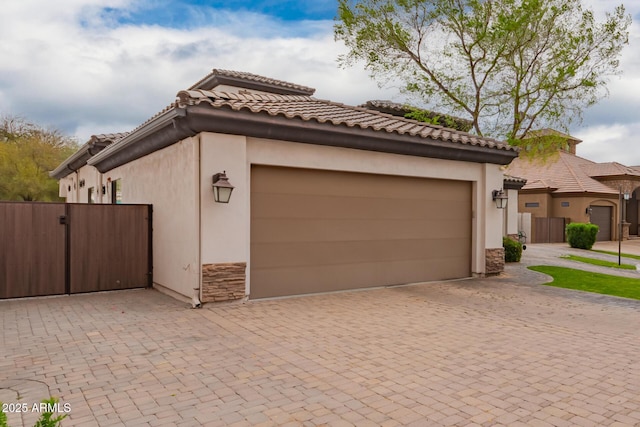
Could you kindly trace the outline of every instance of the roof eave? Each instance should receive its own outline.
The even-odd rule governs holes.
[[[521,190],[524,185],[526,185],[526,180],[524,181],[518,181],[506,180],[507,179],[503,180],[503,185],[504,189],[511,190]]]
[[[272,116],[266,113],[254,113],[247,109],[237,111],[229,108],[216,108],[204,105],[194,105],[181,109],[169,110],[177,112],[170,116],[161,116],[147,124],[146,128],[135,131],[108,149],[90,159],[88,163],[94,166],[102,173],[201,132],[213,132],[320,145],[462,161],[506,165],[518,156],[518,152],[501,148],[486,147],[422,138],[412,135],[380,131],[367,128],[353,127],[288,118],[281,115]]]
[[[107,142],[95,141],[92,136],[92,139],[86,143],[79,149],[65,160],[55,169],[49,173],[49,176],[58,180],[63,178],[76,171],[87,163],[90,158],[101,151],[110,144]]]
[[[97,168],[100,172],[104,172],[134,159],[165,147],[184,138],[183,133],[189,133],[176,129],[174,120],[185,115],[185,110],[178,108],[171,108],[123,138],[98,154],[90,158],[86,163]],[[165,131],[167,138],[172,136],[180,138],[170,143],[165,143],[161,141],[159,145],[150,146],[150,151],[143,147],[135,147],[135,143],[158,134]],[[113,163],[113,158],[121,158],[125,159],[129,158],[133,153],[134,155],[131,159],[104,170],[104,165]],[[135,153],[143,152],[145,153],[136,157]]]

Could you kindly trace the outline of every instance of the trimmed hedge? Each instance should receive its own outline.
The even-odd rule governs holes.
[[[597,225],[589,223],[571,223],[566,226],[567,241],[572,248],[577,248],[590,250],[596,241],[596,236],[598,232],[599,228]]]
[[[521,243],[512,239],[508,237],[503,237],[503,245],[505,252],[505,262],[519,262],[521,259],[523,247]]]

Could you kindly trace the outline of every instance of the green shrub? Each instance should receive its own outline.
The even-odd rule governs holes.
[[[512,239],[508,237],[503,237],[503,245],[505,252],[505,262],[519,262],[521,258],[522,254],[523,247],[521,243]]]
[[[590,250],[596,241],[596,236],[598,232],[599,228],[597,225],[588,223],[571,223],[566,226],[566,232],[569,245],[573,248],[577,248]]]

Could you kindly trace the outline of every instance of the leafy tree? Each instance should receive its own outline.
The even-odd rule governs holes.
[[[472,124],[470,121],[465,120],[446,115],[441,114],[422,109],[410,108],[410,111],[404,115],[404,117],[418,121],[441,126],[467,132],[471,130]]]
[[[571,120],[580,119],[584,108],[594,104],[605,95],[608,77],[619,73],[619,57],[622,49],[628,42],[628,28],[632,20],[621,4],[608,14],[603,22],[596,22],[593,12],[584,8],[580,0],[340,0],[334,31],[336,39],[344,41],[350,52],[340,58],[341,66],[349,66],[358,61],[363,61],[373,77],[383,83],[399,79],[404,85],[403,90],[455,115],[471,119],[476,135],[504,138],[516,144],[531,130],[544,127],[567,129]],[[538,147],[529,139],[527,146]]]
[[[77,149],[77,145],[74,140],[63,135],[60,131],[45,129],[18,117],[1,117],[0,122],[0,200],[33,201],[59,201],[57,180],[49,177],[48,173],[56,167]]]

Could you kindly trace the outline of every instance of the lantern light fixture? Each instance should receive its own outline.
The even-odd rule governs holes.
[[[495,202],[498,209],[504,209],[507,207],[508,197],[506,193],[505,193],[503,189],[499,189],[501,190],[493,190],[492,195],[493,201]]]
[[[214,198],[215,202],[222,203],[228,203],[230,199],[234,186],[230,184],[226,175],[226,170],[221,173],[217,173],[213,175],[212,184],[214,194]]]

